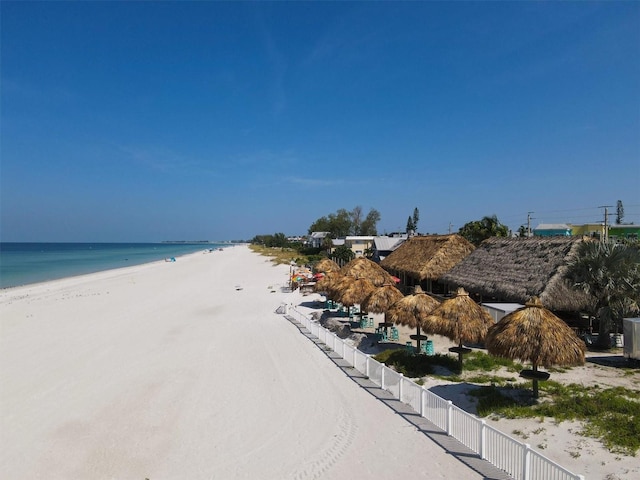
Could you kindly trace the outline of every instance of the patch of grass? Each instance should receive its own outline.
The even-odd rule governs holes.
[[[264,256],[270,257],[272,262],[277,265],[282,264],[289,264],[293,261],[300,265],[308,263],[308,259],[306,256],[302,256],[298,251],[292,248],[273,248],[255,244],[250,244],[249,247],[252,251]]]
[[[496,414],[508,418],[550,417],[558,422],[576,420],[584,423],[581,434],[599,439],[612,452],[635,456],[640,447],[640,404],[638,392],[620,387],[604,389],[573,384],[565,385],[550,381],[540,383],[540,390],[549,401],[533,404],[513,395],[512,387],[481,387],[470,393],[478,398],[477,412],[481,416]]]
[[[519,372],[523,368],[521,364],[508,359],[497,357],[478,351],[473,351],[465,356],[463,363],[463,369],[466,371],[475,371],[479,370],[484,371],[493,371],[503,367],[512,372]]]
[[[480,375],[466,376],[464,381],[471,383],[478,384],[488,384],[502,386],[507,385],[514,381],[515,379],[501,377],[493,375],[481,374]]]
[[[435,355],[431,356],[423,355],[412,355],[404,349],[391,349],[381,352],[372,358],[391,367],[398,372],[410,378],[422,377],[429,374],[432,374],[436,365],[448,368],[454,368],[457,364],[456,360],[447,355]]]

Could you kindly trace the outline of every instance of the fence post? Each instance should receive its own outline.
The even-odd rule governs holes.
[[[400,378],[399,379],[399,389],[398,400],[402,402],[403,386],[403,381],[404,377],[403,373],[399,373]]]
[[[357,349],[358,348],[354,347],[353,354],[353,367],[356,368],[357,353]]]
[[[425,417],[425,412],[426,410],[425,405],[426,389],[423,387],[421,387],[420,402],[420,412],[419,412],[421,417]]]
[[[383,362],[381,365],[381,389],[384,390],[385,388],[385,381],[384,383],[385,377],[385,365]]]
[[[452,428],[452,422],[453,404],[451,400],[450,400],[448,401],[447,402],[447,407],[446,428],[446,432],[448,436],[451,436]]]
[[[484,460],[486,457],[485,451],[486,433],[485,428],[486,430],[486,421],[481,419],[480,428],[479,448],[479,452],[480,458]]]
[[[530,444],[524,444],[523,456],[522,465],[523,469],[522,476],[522,480],[529,480],[530,476],[530,450],[531,452]]]
[[[365,365],[365,373],[367,378],[370,378],[370,355],[367,354],[366,356]]]

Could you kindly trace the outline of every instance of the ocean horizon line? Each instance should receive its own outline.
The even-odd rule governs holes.
[[[202,251],[212,251],[240,244],[229,242],[188,243],[184,242],[0,242],[0,289],[11,288],[98,272],[170,259]]]

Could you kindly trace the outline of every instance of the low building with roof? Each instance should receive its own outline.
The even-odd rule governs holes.
[[[569,262],[575,257],[578,247],[582,242],[591,240],[580,237],[538,237],[520,238],[492,237],[484,241],[471,253],[444,275],[441,280],[452,288],[463,287],[481,302],[501,302],[525,304],[531,297],[537,296],[548,310],[570,312],[590,311],[594,300],[581,290],[574,288],[565,277]]]
[[[373,248],[372,260],[379,263],[395,250],[408,238],[406,234],[403,236],[378,236],[374,237],[373,245],[372,250]]]
[[[567,224],[539,224],[533,231],[533,235],[541,237],[558,236],[572,236],[572,227]]]
[[[413,290],[414,285],[420,285],[424,291],[432,293],[447,293],[446,286],[440,282],[442,276],[472,252],[475,247],[464,238],[457,234],[437,235],[415,236],[410,237],[379,263],[383,268],[396,277],[400,278],[400,287],[407,293]]]

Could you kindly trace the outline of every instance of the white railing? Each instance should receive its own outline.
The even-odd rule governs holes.
[[[474,416],[457,407],[450,401],[445,400],[355,348],[293,307],[289,307],[287,313],[349,364],[383,389],[390,392],[395,398],[410,406],[423,417],[470,449],[482,458],[508,474],[516,480],[584,480],[584,476],[574,474],[531,448],[488,425],[485,421]]]

